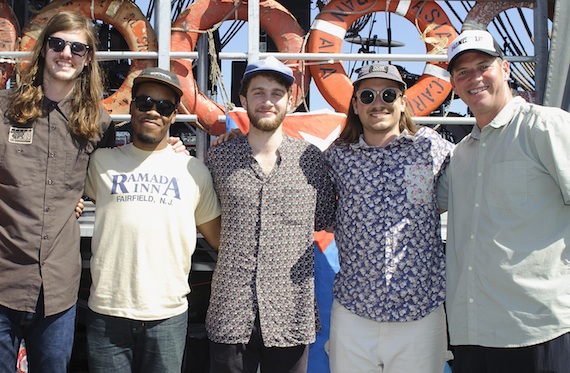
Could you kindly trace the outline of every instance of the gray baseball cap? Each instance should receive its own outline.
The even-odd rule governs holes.
[[[152,82],[162,84],[167,86],[174,90],[177,94],[179,98],[183,96],[183,91],[181,88],[179,80],[175,73],[159,68],[147,68],[142,71],[138,76],[134,78],[133,85],[133,93],[136,89],[134,88],[139,84],[146,82]]]
[[[386,79],[394,81],[402,85],[404,90],[407,89],[407,85],[404,81],[397,67],[393,65],[387,65],[376,63],[377,64],[366,65],[361,68],[359,72],[356,80],[354,80],[353,85],[361,81],[366,79],[377,78]]]

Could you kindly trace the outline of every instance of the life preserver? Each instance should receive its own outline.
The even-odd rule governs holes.
[[[73,11],[92,19],[96,19],[111,25],[116,28],[126,41],[131,51],[157,51],[158,47],[155,33],[148,21],[134,2],[121,0],[61,0],[52,2],[36,15],[25,25],[20,43],[20,50],[27,51],[32,49],[41,31],[52,16],[63,10]],[[118,90],[101,102],[110,114],[128,114],[131,97],[131,90],[134,78],[145,68],[157,66],[157,61],[153,59],[133,59],[127,76]]]
[[[15,51],[16,49],[18,34],[18,22],[11,8],[5,0],[0,0],[0,51]],[[11,76],[14,68],[14,60],[2,59],[0,61],[0,89],[4,88]]]
[[[173,25],[171,37],[171,51],[193,51],[200,35],[199,30],[204,31],[229,17],[231,19],[247,20],[247,2],[243,1],[237,8],[235,0],[197,0],[186,8],[176,20]],[[184,94],[181,103],[182,110],[192,114],[196,114],[201,125],[212,135],[219,135],[226,131],[225,123],[217,121],[220,115],[225,115],[225,108],[207,97],[197,86],[193,76],[191,59],[171,59],[171,70],[179,76]],[[260,8],[259,14],[261,27],[271,38],[280,52],[298,53],[303,51],[303,44],[304,32],[291,13],[275,0],[263,0],[259,2]],[[293,87],[293,99],[296,107],[303,102],[304,93],[308,91],[309,83],[308,71],[302,71],[299,61],[282,61],[290,65],[296,78],[296,83]]]
[[[464,20],[462,26],[462,31],[473,29],[486,29],[492,20],[497,17],[500,13],[512,8],[517,7],[534,8],[534,2],[527,1],[529,2],[514,3],[500,2],[477,2],[470,10]]]
[[[373,0],[361,0],[356,2],[345,0],[331,0],[316,17],[311,27],[307,49],[309,53],[340,53],[343,40],[347,30],[356,20],[366,14],[380,11],[391,12],[404,17],[418,26],[421,33],[425,35],[425,40],[440,40],[442,45],[442,54],[457,35],[455,29],[445,13],[435,1],[392,1],[387,3],[383,1]],[[446,68],[448,62],[428,62],[421,77],[406,93],[407,102],[414,116],[421,116],[429,114],[440,106],[448,96],[452,89]],[[352,83],[340,62],[334,63],[313,63],[310,67],[311,74],[320,92],[335,110],[346,113],[349,107],[352,91]],[[426,42],[427,53],[434,49],[434,45]]]
[[[462,31],[476,29],[481,29],[486,30],[488,26],[500,13],[512,8],[516,8],[523,7],[532,9],[534,6],[534,2],[527,1],[527,2],[516,3],[500,2],[478,2],[470,9],[463,22],[462,27]],[[519,91],[516,93],[528,102],[533,103],[537,103],[535,91]]]

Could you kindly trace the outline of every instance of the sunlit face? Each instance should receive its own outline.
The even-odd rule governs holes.
[[[291,97],[286,87],[276,81],[263,76],[254,76],[251,80],[245,97],[240,95],[242,106],[246,109],[251,125],[255,128],[262,131],[275,131],[282,123],[285,116],[291,107]]]
[[[453,66],[453,70],[451,73],[451,81],[454,91],[465,103],[468,106],[475,116],[488,116],[492,118],[503,108],[510,98],[510,89],[508,85],[508,79],[510,72],[510,68],[508,62],[499,58],[491,56],[480,52],[475,51],[471,52],[467,52],[459,56]]]
[[[162,149],[167,146],[168,131],[170,127],[175,121],[177,110],[175,110],[168,116],[164,116],[159,113],[155,104],[147,111],[140,110],[133,99],[130,106],[131,120],[134,136],[133,143],[139,148],[146,150]],[[156,101],[165,100],[172,102],[172,104],[176,104],[177,98],[173,90],[162,84],[146,82],[138,85],[136,93],[136,97],[147,96]]]
[[[44,79],[53,81],[74,82],[82,72],[85,66],[91,62],[91,52],[89,51],[82,55],[72,53],[70,42],[79,42],[83,44],[87,44],[87,40],[86,33],[82,30],[77,31],[59,31],[49,36],[59,38],[70,43],[66,43],[65,47],[61,51],[57,52],[50,48],[47,41],[44,47],[43,54],[45,58],[44,75]]]
[[[405,109],[405,98],[398,83],[391,80],[378,78],[364,79],[359,85],[352,100],[353,109],[355,113],[359,117],[363,127],[363,134],[366,141],[367,136],[382,137],[386,138],[400,135],[399,123],[401,116]],[[398,97],[391,103],[386,103],[381,99],[379,94],[376,94],[375,100],[369,104],[362,103],[358,97],[363,90],[369,89],[377,92],[381,92],[387,88],[393,88],[399,93]]]

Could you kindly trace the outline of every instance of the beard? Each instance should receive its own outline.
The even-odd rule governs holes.
[[[140,142],[146,144],[155,144],[159,143],[162,139],[154,137],[152,137],[143,133],[136,133],[135,135]]]
[[[255,116],[255,113],[248,111],[248,115],[251,125],[260,131],[269,132],[275,131],[282,123],[285,117],[286,113],[285,111],[277,113],[274,118],[259,118]]]

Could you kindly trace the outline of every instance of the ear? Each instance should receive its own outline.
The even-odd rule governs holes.
[[[287,105],[287,113],[291,112],[294,106],[293,99],[293,95],[291,94],[289,94],[289,97]]]
[[[247,106],[247,100],[245,96],[239,95],[240,101],[241,104],[243,108],[246,108]]]
[[[402,102],[402,106],[401,110],[402,114],[405,110],[407,102],[406,96],[404,94],[401,98]]]
[[[503,59],[501,65],[501,69],[503,70],[504,74],[504,80],[507,82],[510,76],[510,63],[505,59]]]
[[[455,84],[453,75],[450,75],[450,82],[452,86],[452,89],[455,90]]]

